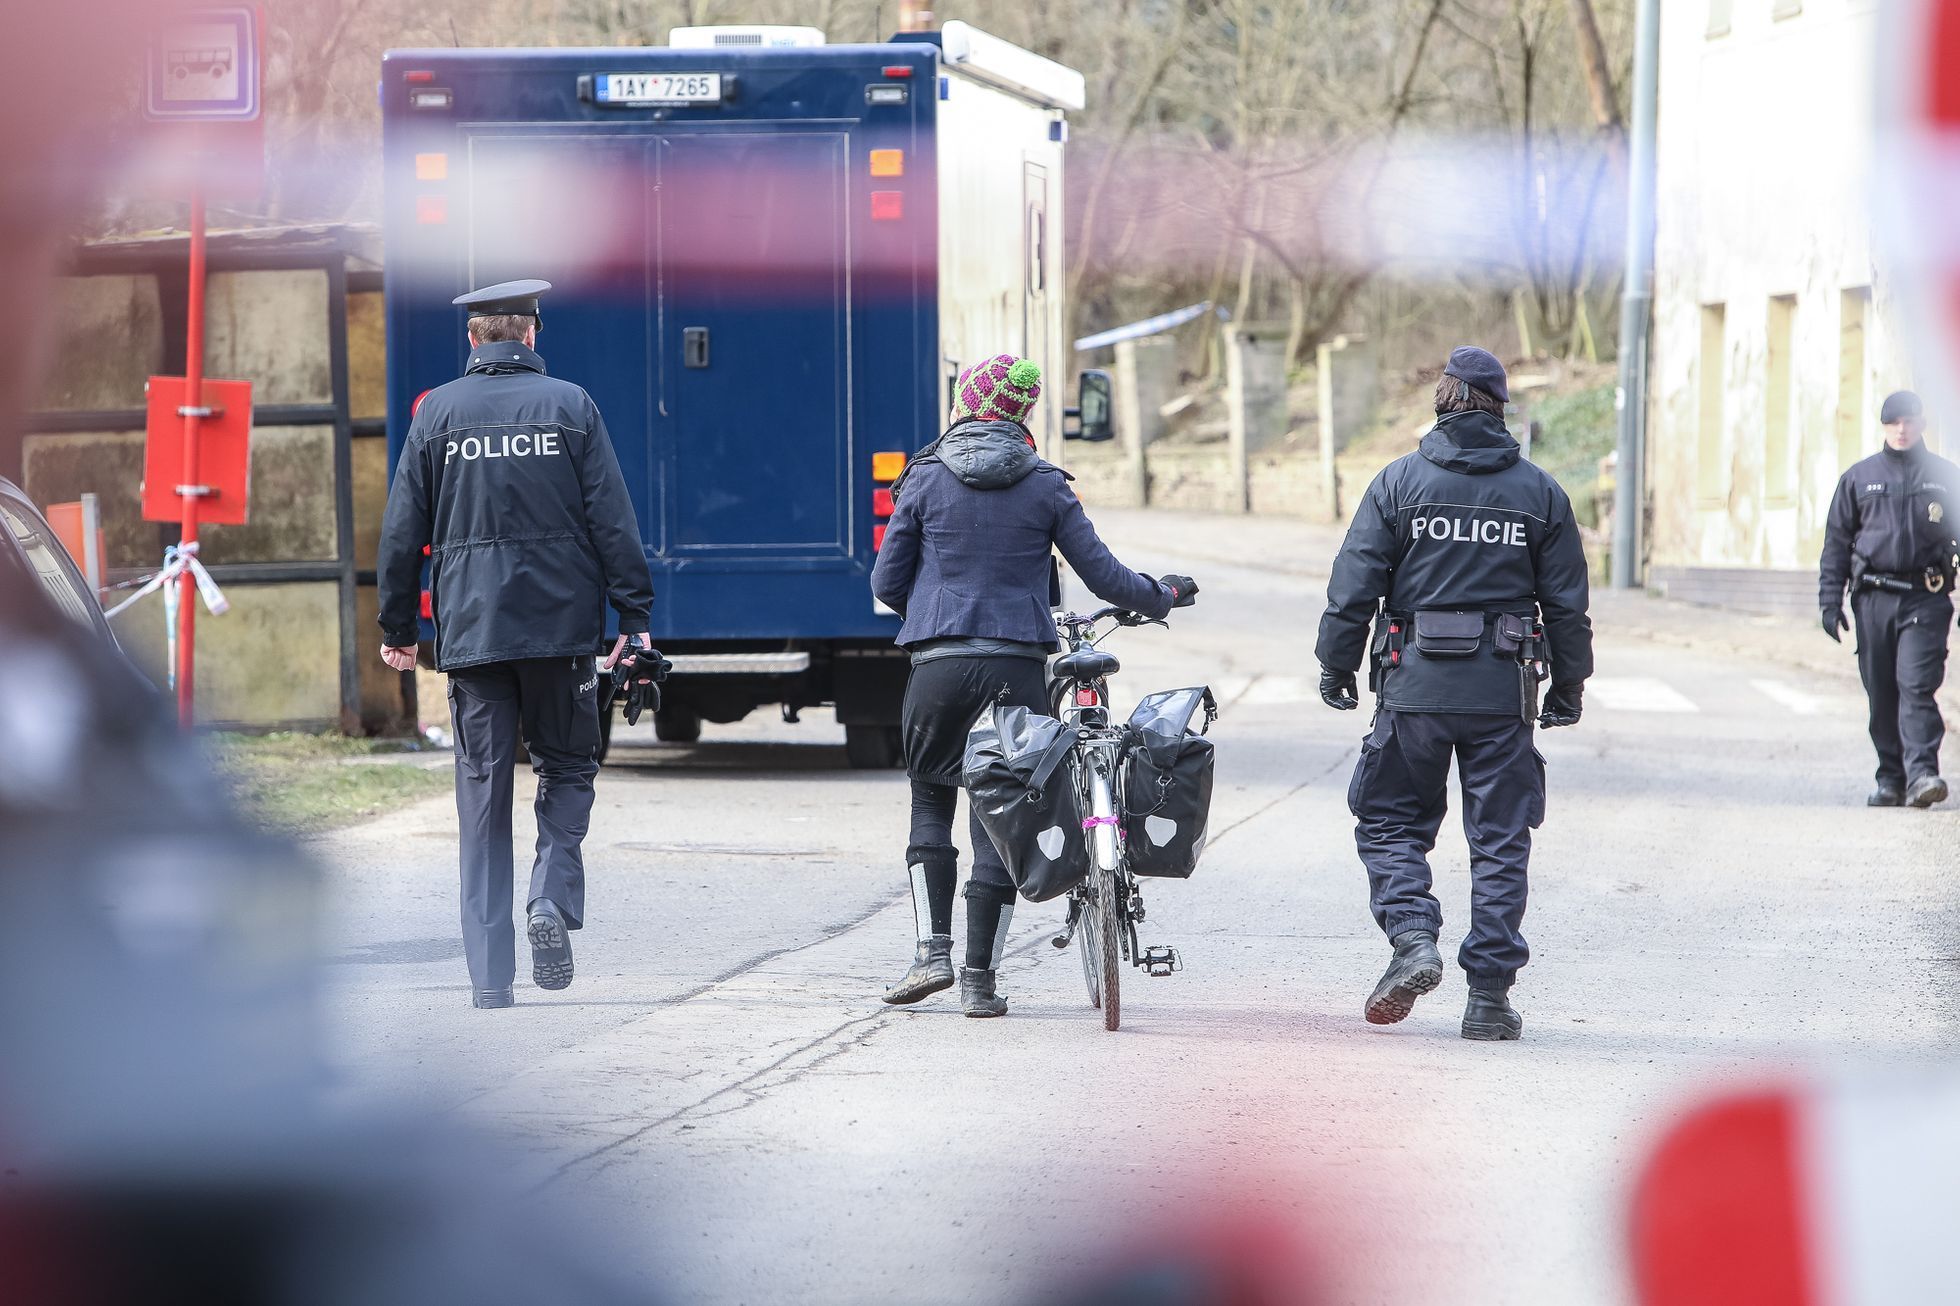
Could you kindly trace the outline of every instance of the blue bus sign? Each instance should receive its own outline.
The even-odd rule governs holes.
[[[156,121],[251,122],[260,118],[262,67],[258,10],[234,6],[184,11],[156,31],[147,52],[145,118]]]

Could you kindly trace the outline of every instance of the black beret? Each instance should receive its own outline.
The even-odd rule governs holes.
[[[543,280],[527,279],[495,284],[457,296],[452,303],[469,308],[469,317],[512,315],[539,317],[539,296],[551,288],[551,283]]]
[[[1890,424],[1903,419],[1921,417],[1923,413],[1923,406],[1918,395],[1910,390],[1901,390],[1888,395],[1881,406],[1880,424]]]
[[[1444,373],[1504,402],[1508,402],[1508,388],[1505,370],[1497,358],[1483,349],[1471,346],[1461,346],[1452,350]]]

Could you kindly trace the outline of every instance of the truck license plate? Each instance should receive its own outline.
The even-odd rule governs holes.
[[[599,103],[617,105],[660,105],[718,103],[722,100],[722,75],[718,73],[636,73],[632,74],[604,74],[596,78],[596,98]]]

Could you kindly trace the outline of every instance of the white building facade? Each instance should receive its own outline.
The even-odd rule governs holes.
[[[1886,392],[1913,384],[1901,315],[1874,238],[1874,56],[1878,0],[1668,0],[1661,14],[1655,310],[1649,421],[1650,579],[1676,596],[1773,610],[1814,607],[1814,577],[1831,493],[1842,469],[1880,445],[1877,409]]]

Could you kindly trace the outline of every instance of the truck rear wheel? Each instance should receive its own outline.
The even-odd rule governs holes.
[[[903,757],[901,734],[898,726],[870,725],[846,725],[846,749],[847,761],[854,769],[891,769],[902,765]]]
[[[699,740],[702,732],[702,718],[692,709],[681,705],[657,711],[654,718],[654,732],[659,741],[671,743],[693,743]]]

